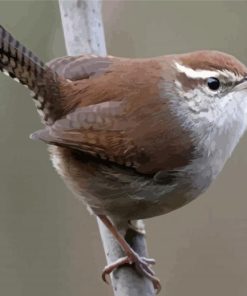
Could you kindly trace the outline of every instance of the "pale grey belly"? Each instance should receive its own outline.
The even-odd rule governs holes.
[[[209,186],[210,180],[202,181],[200,187],[193,185],[193,176],[188,176],[180,173],[171,180],[162,182],[156,182],[152,176],[142,176],[134,171],[92,162],[88,162],[81,159],[75,159],[69,155],[69,151],[63,148],[52,147],[52,158],[54,166],[62,177],[67,185],[79,199],[84,201],[92,210],[96,214],[103,214],[124,219],[142,219],[156,216],[164,214],[183,206],[197,197],[203,191]]]

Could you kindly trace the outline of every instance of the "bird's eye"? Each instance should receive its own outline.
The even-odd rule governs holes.
[[[217,91],[220,87],[220,83],[219,79],[214,77],[211,77],[207,79],[207,84],[210,90],[215,91]]]

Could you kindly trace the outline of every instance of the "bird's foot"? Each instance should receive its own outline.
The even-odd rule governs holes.
[[[152,281],[154,287],[158,294],[161,289],[161,285],[159,280],[155,275],[154,271],[150,268],[150,265],[154,265],[155,264],[155,260],[151,258],[142,257],[140,256],[136,253],[132,254],[130,254],[127,256],[120,258],[114,262],[110,264],[105,267],[102,273],[102,278],[105,282],[109,283],[108,282],[106,277],[116,269],[126,264],[131,265],[133,264],[138,272],[143,275],[145,276]]]

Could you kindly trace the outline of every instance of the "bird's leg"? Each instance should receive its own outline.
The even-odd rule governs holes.
[[[145,228],[145,224],[144,226],[143,220],[129,220],[128,223],[128,228],[129,228],[138,233],[142,235],[145,235],[146,233]]]
[[[112,234],[118,242],[123,250],[126,254],[126,256],[121,258],[110,264],[105,267],[102,274],[102,277],[105,282],[107,282],[106,277],[109,274],[117,268],[126,264],[134,264],[138,272],[150,279],[153,283],[155,289],[158,291],[161,289],[161,285],[159,279],[154,276],[155,274],[149,266],[155,264],[155,260],[153,259],[139,256],[130,246],[114,225],[107,216],[103,215],[98,215],[99,218]]]

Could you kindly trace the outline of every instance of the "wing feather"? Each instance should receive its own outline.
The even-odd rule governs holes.
[[[87,79],[94,76],[102,74],[107,71],[107,70],[114,60],[117,60],[117,58],[94,56],[96,55],[83,55],[79,56],[67,56],[58,58],[53,60],[48,63],[48,65],[51,69],[56,71],[59,75],[67,79],[74,81],[83,79]]]
[[[54,125],[38,131],[31,135],[31,139],[38,139],[50,144],[76,149],[95,156],[115,162],[122,165],[130,166],[138,168],[138,161],[137,163],[138,156],[137,154],[141,152],[129,136],[128,132],[128,123],[126,123],[125,103],[121,101],[122,102],[106,102],[78,109],[68,115],[64,118],[56,121]]]
[[[123,59],[108,57],[98,57],[86,55],[86,56],[59,58],[49,63],[50,67],[63,77],[72,81],[77,87],[76,95],[81,97],[79,104],[68,114],[50,126],[31,135],[33,139],[39,139],[47,143],[74,149],[114,163],[134,167],[139,173],[148,174],[153,174],[159,171],[173,170],[186,165],[191,159],[191,154],[194,149],[193,142],[184,129],[179,126],[177,120],[171,113],[168,102],[165,98],[161,99],[159,91],[161,67],[155,60],[129,60],[123,63]],[[175,129],[177,133],[171,132]]]

